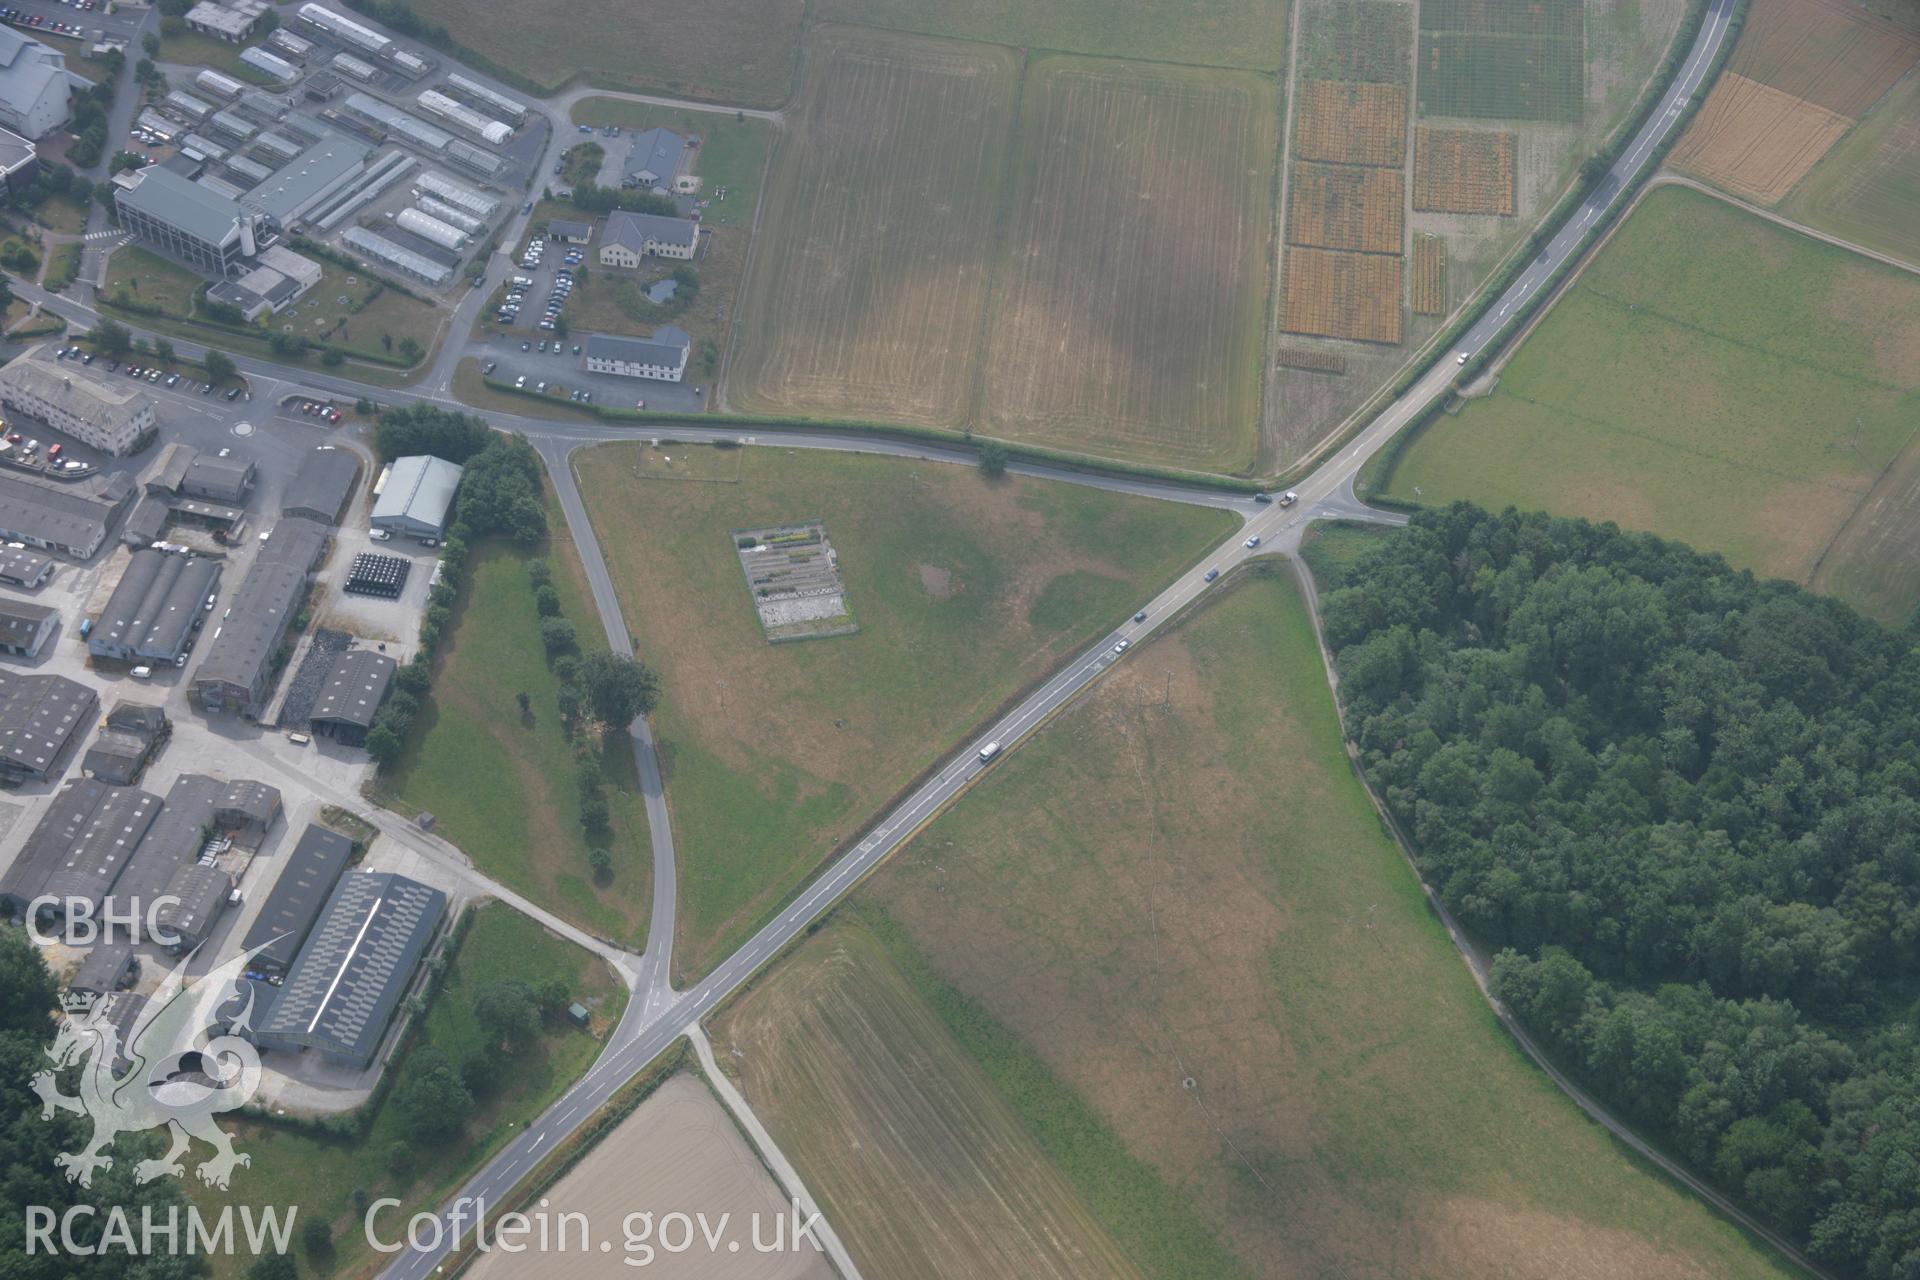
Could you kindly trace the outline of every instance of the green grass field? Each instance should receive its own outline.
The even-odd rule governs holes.
[[[814,16],[831,20],[1039,49],[1166,62],[1272,71],[1284,68],[1288,15],[1284,0],[1153,0],[1129,6],[1122,18],[1098,0],[955,0],[939,6],[919,0],[823,0]]]
[[[238,1126],[235,1145],[253,1158],[227,1193],[210,1190],[191,1176],[183,1181],[190,1195],[203,1209],[227,1203],[298,1207],[301,1222],[317,1217],[333,1224],[337,1257],[305,1260],[314,1271],[353,1274],[369,1269],[375,1258],[364,1242],[354,1197],[397,1196],[405,1202],[390,1221],[403,1223],[409,1214],[432,1205],[585,1072],[626,1005],[627,990],[601,961],[506,907],[496,904],[478,907],[442,987],[410,1042],[409,1053],[430,1042],[458,1061],[479,1049],[481,1036],[470,1007],[475,992],[501,977],[518,976],[536,987],[553,979],[566,984],[572,997],[593,1010],[592,1033],[568,1025],[548,1027],[540,1043],[521,1052],[495,1094],[483,1100],[464,1139],[441,1148],[413,1146],[403,1138],[398,1118],[383,1106],[363,1136],[334,1137],[295,1127],[247,1121]],[[249,1258],[236,1255],[215,1258],[214,1274],[223,1280],[243,1274]],[[407,1058],[390,1068],[396,1080],[406,1078]],[[395,1149],[408,1153],[401,1172],[394,1168]]]
[[[778,105],[788,96],[797,60],[804,10],[803,0],[712,0],[694,7],[663,0],[541,0],[476,8],[459,0],[411,0],[414,10],[429,22],[446,27],[454,39],[509,78],[540,86],[545,94],[579,81],[617,90],[658,90],[681,96],[761,107]]]
[[[242,61],[239,56],[249,45],[232,43],[187,30],[180,35],[163,38],[157,61],[196,69],[211,68],[233,76],[251,84],[274,85],[273,79]],[[129,51],[130,60],[139,56],[139,49]]]
[[[1580,122],[1584,109],[1584,63],[1580,39],[1550,36],[1422,30],[1419,37],[1417,113],[1424,116],[1459,116],[1511,121]]]
[[[710,201],[701,212],[705,226],[750,228],[774,128],[769,122],[756,118],[737,119],[724,113],[694,111],[604,97],[589,97],[574,103],[571,118],[575,123],[601,127],[618,124],[627,134],[660,125],[700,139],[700,145],[693,171],[702,179],[701,197]],[[722,187],[729,192],[724,200],[715,198]],[[600,138],[603,146],[609,145],[609,139]]]
[[[1397,0],[1301,0],[1309,6],[1303,14],[1297,74],[1302,78],[1406,85],[1411,78],[1413,21],[1408,5]]]
[[[1499,1027],[1348,765],[1314,633],[1297,591],[1279,568],[1229,585],[1178,630],[1138,647],[1066,715],[1006,759],[873,878],[855,907],[876,901],[940,984],[922,990],[1047,1149],[1091,1197],[1124,1185],[1130,1168],[1149,1166],[1251,1273],[1274,1276],[1784,1278],[1792,1273],[1698,1203],[1629,1157],[1528,1063]],[[1152,1274],[1213,1276],[1223,1271],[1155,1233],[1120,1237]],[[1116,1145],[1075,1145],[1089,1125],[1110,1131]],[[1119,1235],[1112,1199],[1094,1202]],[[1151,1223],[1124,1200],[1118,1216]]]
[[[56,233],[78,235],[84,231],[89,208],[68,197],[54,196],[47,199],[33,209],[32,214],[35,220]]]
[[[401,813],[428,810],[436,815],[438,832],[461,848],[486,873],[585,928],[638,946],[644,943],[651,881],[650,840],[631,753],[622,742],[601,753],[602,774],[612,813],[614,870],[609,884],[596,885],[587,862],[588,841],[577,819],[576,745],[566,739],[555,703],[559,686],[544,657],[522,551],[494,542],[475,550],[469,561],[470,578],[407,755],[382,781]],[[597,644],[601,633],[569,542],[556,539],[538,553],[547,557],[567,615],[585,644]],[[516,692],[527,692],[532,710],[523,718],[516,704]],[[550,512],[550,527],[562,529],[557,514]]]
[[[1650,195],[1504,369],[1497,392],[1439,420],[1407,449],[1389,483],[1393,495],[1435,503],[1462,496],[1496,509],[1511,504],[1654,531],[1727,556],[1734,565],[1805,583],[1848,523],[1886,515],[1862,505],[1920,428],[1920,279],[1759,220],[1695,191],[1666,187]],[[1849,598],[1880,617],[1903,617],[1916,600]],[[1882,550],[1912,563],[1920,548]]]
[[[108,262],[101,291],[102,298],[113,299],[123,294],[137,305],[156,306],[177,317],[185,317],[191,309],[194,293],[204,282],[200,276],[139,246],[127,245],[114,251]]]
[[[1816,228],[1920,266],[1920,74],[1909,74],[1807,174],[1779,207],[1780,211]]]
[[[887,800],[1016,692],[1127,613],[1233,525],[1225,514],[1019,478],[990,484],[971,469],[871,457],[755,448],[746,451],[735,483],[658,479],[660,468],[640,466],[645,445],[609,445],[575,455],[576,470],[641,656],[662,672],[663,702],[654,719],[680,860],[677,962],[685,976],[699,975],[761,923],[836,846],[852,837]],[[729,531],[809,519],[824,521],[860,632],[849,636],[772,646],[763,638]],[[1065,577],[1074,600],[1071,616],[1048,588]],[[696,447],[663,443],[658,453],[674,457]]]

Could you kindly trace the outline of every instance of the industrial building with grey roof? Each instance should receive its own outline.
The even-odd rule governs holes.
[[[336,657],[324,680],[309,716],[309,724],[314,732],[350,745],[362,745],[388,692],[397,664],[393,658],[369,649],[349,649]]]
[[[163,806],[160,797],[136,788],[111,786],[91,780],[74,781],[54,797],[0,883],[0,906],[12,913],[22,913],[38,899],[86,901],[96,912]]]
[[[119,581],[88,637],[88,650],[95,658],[123,661],[148,661],[176,663],[183,657],[204,620],[208,601],[217,589],[219,566],[211,559],[150,549],[133,551]]]
[[[243,949],[254,953],[252,967],[264,971],[283,974],[291,965],[353,856],[353,842],[344,835],[317,824],[309,824],[290,853],[243,942]]]
[[[271,1012],[258,1029],[257,1040],[264,1049],[315,1050],[328,1059],[362,1069],[371,1064],[414,973],[430,947],[446,911],[447,899],[442,892],[397,874],[358,872],[343,876],[295,960]]]
[[[463,472],[459,465],[430,455],[417,455],[395,459],[371,516],[373,527],[422,539],[444,538],[448,515]]]
[[[351,450],[330,446],[319,446],[309,452],[288,484],[281,500],[282,515],[300,517],[334,525],[339,524],[353,496],[360,472],[359,458]]]
[[[98,697],[90,687],[59,675],[0,671],[0,778],[16,781],[47,781],[56,776],[98,705]]]
[[[54,551],[81,560],[91,558],[106,541],[108,530],[132,494],[103,488],[55,484],[0,469],[0,535],[42,549]]]
[[[192,693],[202,709],[232,711],[253,718],[263,710],[276,668],[274,657],[307,596],[309,577],[324,557],[330,535],[327,526],[305,518],[287,517],[277,522],[233,596],[229,614],[219,623],[193,678]]]
[[[0,599],[0,652],[19,657],[37,658],[58,624],[59,612],[51,607],[9,599]]]

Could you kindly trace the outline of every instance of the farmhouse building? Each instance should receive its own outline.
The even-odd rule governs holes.
[[[584,349],[584,362],[587,371],[678,383],[683,380],[690,353],[691,336],[676,327],[663,325],[648,339],[602,334],[590,335]]]
[[[631,141],[623,169],[623,186],[658,193],[669,190],[680,173],[689,149],[688,139],[670,130],[656,126],[635,135]]]
[[[688,260],[695,256],[698,239],[698,224],[689,219],[616,210],[609,214],[603,231],[598,255],[601,265],[629,268],[639,267],[645,257],[653,256]]]

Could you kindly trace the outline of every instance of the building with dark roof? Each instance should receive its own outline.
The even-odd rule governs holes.
[[[117,916],[146,918],[167,897],[182,899],[173,916],[155,918],[168,931],[185,930],[203,941],[224,908],[232,887],[231,878],[216,892],[217,881],[203,875],[183,875],[182,871],[203,866],[212,869],[225,840],[255,844],[279,813],[279,792],[264,784],[248,781],[226,781],[199,774],[181,774],[133,853],[122,866],[108,894],[109,910]]]
[[[290,853],[243,942],[243,950],[254,953],[252,967],[265,973],[283,973],[289,969],[353,855],[353,843],[345,836],[317,824],[309,824]]]
[[[110,711],[102,728],[82,759],[82,770],[85,775],[100,781],[125,786],[134,785],[145,768],[164,746],[171,734],[171,722],[161,707],[122,701]]]
[[[211,559],[143,548],[133,552],[120,579],[88,637],[89,652],[98,659],[179,663],[204,620],[208,599],[217,592],[219,565]]]
[[[438,539],[444,537],[447,518],[463,472],[459,465],[430,455],[418,455],[395,459],[369,520],[373,527],[421,539]]]
[[[88,901],[96,912],[163,806],[159,797],[137,789],[87,780],[71,783],[54,797],[0,883],[0,906],[12,913],[24,913],[31,903],[43,898]]]
[[[654,256],[685,260],[693,258],[697,247],[699,225],[687,218],[615,210],[609,213],[602,230],[598,258],[602,265],[637,269],[646,257]]]
[[[236,456],[225,457],[200,455],[192,460],[185,471],[179,490],[183,496],[207,498],[220,503],[243,503],[253,486],[257,469],[252,461]]]
[[[0,583],[22,589],[34,589],[44,584],[52,575],[55,561],[41,553],[11,548],[0,548]]]
[[[312,732],[352,746],[363,745],[376,715],[388,692],[397,664],[393,658],[372,650],[351,649],[338,654],[325,678],[309,717]]]
[[[121,492],[118,486],[99,485],[86,487],[44,481],[9,470],[0,470],[0,536],[82,560],[92,557],[105,542],[109,529],[131,496],[131,491]]]
[[[192,863],[181,866],[168,881],[153,921],[157,935],[176,951],[190,950],[207,941],[221,916],[232,903],[234,880],[224,869],[214,864]]]
[[[171,513],[165,501],[149,493],[143,496],[136,502],[121,530],[121,542],[131,548],[145,548],[161,538]]]
[[[327,526],[298,517],[282,519],[271,532],[251,568],[234,593],[229,614],[217,626],[195,675],[191,693],[203,709],[232,711],[253,719],[264,708],[275,671],[278,652],[306,598],[310,576],[324,557],[329,539]]]
[[[135,236],[219,278],[233,275],[256,250],[254,215],[229,196],[176,174],[161,165],[150,165],[115,177],[115,204],[123,227]]]
[[[679,383],[683,380],[691,349],[690,335],[674,326],[660,326],[650,339],[597,333],[589,336],[584,348],[583,363],[588,371]]]
[[[54,608],[8,599],[0,599],[0,652],[17,657],[36,658],[59,623],[59,614]]]
[[[65,677],[48,674],[23,674],[0,671],[0,780],[45,782],[59,775],[71,750],[96,710],[98,698],[93,689]]]
[[[559,242],[573,244],[587,244],[592,236],[592,224],[583,221],[560,219],[550,219],[547,226],[549,236]]]
[[[329,1060],[363,1070],[371,1064],[418,965],[427,953],[446,911],[447,899],[441,892],[397,874],[356,872],[343,876],[292,965],[273,1009],[259,1029],[258,1042],[264,1049],[316,1050]]]
[[[661,193],[667,192],[679,175],[688,149],[688,139],[664,127],[653,127],[632,136],[623,168],[623,186]]]
[[[351,450],[321,445],[309,452],[290,481],[282,498],[282,515],[300,517],[332,525],[340,523],[353,496],[360,473],[360,460]]]
[[[92,947],[68,983],[69,991],[101,997],[120,991],[139,970],[131,942],[122,940],[101,941]]]

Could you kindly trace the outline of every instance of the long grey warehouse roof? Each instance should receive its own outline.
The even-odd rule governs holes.
[[[195,864],[181,866],[167,884],[163,901],[155,913],[155,923],[161,930],[179,937],[190,946],[204,941],[211,927],[225,908],[234,887],[233,877],[218,866]]]
[[[57,548],[94,548],[103,541],[116,506],[84,491],[48,484],[15,474],[0,472],[0,529]]]
[[[20,674],[0,670],[0,765],[27,773],[44,773],[97,707],[97,696],[91,688],[61,676],[46,674]]]
[[[116,202],[146,213],[199,239],[215,243],[221,242],[242,214],[236,202],[155,164],[140,171],[140,181],[116,194]]]
[[[283,518],[274,528],[233,596],[230,614],[222,622],[195,674],[195,681],[215,681],[250,687],[271,659],[293,615],[305,597],[307,577],[324,548],[329,533],[325,526],[304,518]]]
[[[414,971],[431,942],[447,903],[442,892],[393,873],[353,873],[341,879],[281,988],[275,1007],[260,1028],[260,1040],[270,1047],[307,1047],[364,1064],[371,1060]]]
[[[101,614],[88,641],[90,650],[103,657],[171,657],[183,651],[218,576],[217,566],[210,560],[146,549],[133,552],[126,569]]]
[[[105,995],[117,989],[133,960],[133,947],[130,941],[104,941],[93,946],[68,983],[70,990]]]
[[[282,499],[281,509],[283,513],[337,524],[352,494],[359,475],[359,459],[351,450],[323,446],[309,452],[288,484]]]
[[[90,779],[72,783],[53,798],[14,863],[0,883],[0,898],[21,906],[41,896],[88,899],[97,907],[112,887],[161,808],[161,798],[136,788],[114,787]]]
[[[226,784],[206,775],[184,774],[177,778],[131,859],[126,863],[110,893],[110,898],[141,915],[168,891],[177,871],[195,861]]]
[[[417,455],[396,459],[371,517],[374,522],[406,518],[434,526],[443,526],[462,475],[462,468],[456,464],[430,455]]]
[[[385,696],[397,665],[395,659],[372,650],[352,649],[338,655],[313,706],[308,720],[350,724],[369,729]]]
[[[361,169],[369,150],[367,144],[331,134],[242,197],[245,206],[285,222],[299,216],[325,195],[338,187]]]
[[[352,843],[347,837],[317,824],[309,824],[293,848],[243,942],[244,951],[262,948],[254,962],[284,970],[291,965],[352,855]]]

